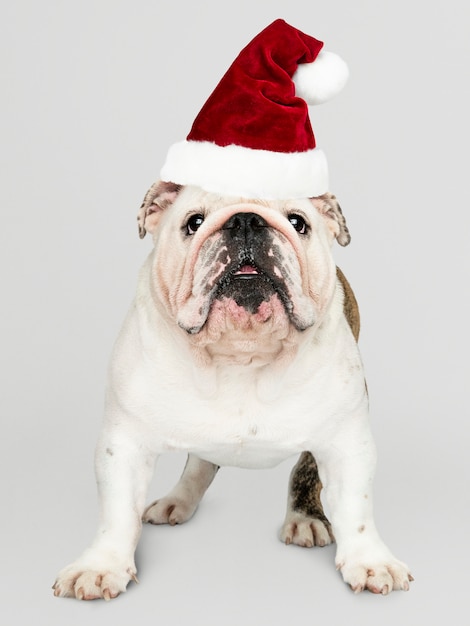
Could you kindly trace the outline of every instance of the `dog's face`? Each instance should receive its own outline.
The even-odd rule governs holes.
[[[335,282],[335,267],[330,252],[331,244],[335,236],[342,245],[349,243],[349,235],[340,209],[333,196],[328,194],[319,198],[281,201],[257,201],[222,197],[194,187],[181,188],[171,183],[158,182],[150,189],[145,198],[138,217],[141,238],[147,230],[153,234],[155,247],[151,290],[154,296],[177,325],[185,331],[194,346],[203,347],[213,355],[232,355],[232,360],[241,360],[266,353],[269,358],[290,346],[296,346],[301,333],[321,321],[331,299]]]

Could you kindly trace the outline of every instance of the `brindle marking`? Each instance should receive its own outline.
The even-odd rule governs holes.
[[[320,497],[322,486],[318,473],[317,465],[313,455],[309,452],[303,452],[300,457],[293,471],[290,483],[291,506],[293,511],[301,513],[307,517],[317,519],[322,522],[329,528],[329,522],[324,513]]]
[[[303,452],[292,471],[289,488],[290,492],[292,510],[323,522],[332,536],[330,524],[324,513],[320,497],[322,485],[318,472],[317,464],[311,452]],[[344,292],[344,302],[343,307],[346,318],[356,341],[358,340],[360,328],[360,319],[358,305],[351,287],[341,270],[337,266],[337,275]]]
[[[336,271],[337,277],[341,283],[344,293],[344,299],[343,308],[345,316],[351,329],[356,342],[358,341],[360,329],[360,318],[358,305],[353,291],[349,283],[341,270],[337,266]]]

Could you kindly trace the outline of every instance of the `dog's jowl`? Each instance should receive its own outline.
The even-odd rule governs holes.
[[[412,578],[406,565],[394,557],[378,535],[373,516],[371,495],[376,453],[369,425],[367,390],[358,348],[359,315],[352,289],[332,258],[332,244],[348,245],[350,236],[336,198],[329,192],[326,159],[316,144],[308,118],[308,105],[325,101],[342,88],[348,72],[342,59],[323,50],[323,43],[277,19],[244,48],[198,115],[186,140],[171,147],[159,179],[148,191],[138,215],[139,235],[152,234],[154,246],[140,273],[136,296],[114,347],[109,372],[104,420],[96,451],[96,473],[102,514],[94,541],[78,559],[58,574],[53,593],[82,599],[115,598],[137,576],[134,555],[143,522],[178,525],[190,519],[220,467],[269,468],[290,457],[300,456],[290,477],[287,513],[280,534],[282,541],[308,547],[336,543],[336,566],[352,589],[384,593],[407,588]],[[167,496],[147,505],[147,490],[158,455],[171,451],[185,451],[189,456],[180,481]],[[326,516],[321,501],[322,485],[328,512]]]

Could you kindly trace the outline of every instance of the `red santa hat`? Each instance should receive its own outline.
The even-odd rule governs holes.
[[[338,55],[323,50],[323,43],[278,19],[261,32],[244,48],[223,77],[199,113],[186,140],[171,146],[161,173],[161,179],[183,185],[192,184],[217,193],[251,198],[280,199],[318,196],[328,191],[328,169],[325,155],[316,145],[307,106],[325,102],[342,89],[348,77],[348,67]]]

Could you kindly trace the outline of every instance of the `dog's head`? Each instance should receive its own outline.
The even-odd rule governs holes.
[[[186,332],[194,346],[202,347],[212,355],[224,356],[240,362],[265,355],[271,359],[287,347],[297,346],[300,333],[320,322],[331,300],[335,283],[335,266],[329,249],[335,237],[341,245],[348,245],[350,238],[341,210],[334,196],[327,194],[317,198],[280,201],[264,201],[222,197],[194,187],[181,187],[172,183],[158,182],[147,192],[138,216],[140,237],[152,232],[155,242],[151,290],[168,315]]]

